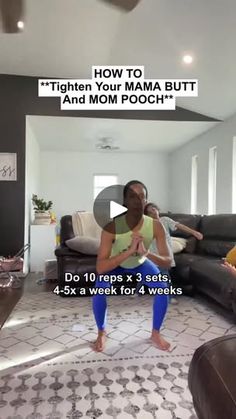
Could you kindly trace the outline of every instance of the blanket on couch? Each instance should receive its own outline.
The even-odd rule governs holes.
[[[79,211],[72,214],[72,223],[73,229],[75,236],[79,236],[90,237],[100,239],[102,230],[100,226],[96,223],[93,213],[87,212],[79,212]]]

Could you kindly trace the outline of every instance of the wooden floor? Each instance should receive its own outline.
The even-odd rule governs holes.
[[[0,330],[7,319],[11,313],[15,306],[22,296],[23,294],[28,293],[33,293],[31,294],[37,293],[40,286],[40,291],[50,292],[55,288],[55,284],[44,282],[38,286],[37,281],[41,276],[40,274],[35,274],[31,273],[24,279],[22,279],[23,285],[21,289],[4,288],[0,288]]]

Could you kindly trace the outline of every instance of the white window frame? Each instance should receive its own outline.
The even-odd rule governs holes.
[[[215,146],[210,148],[209,149],[209,154],[208,175],[208,215],[211,215],[216,214],[216,202],[217,182],[217,147]]]
[[[191,214],[196,214],[197,212],[197,204],[198,184],[198,155],[193,155],[191,161]]]
[[[97,199],[96,198],[101,191],[107,187],[110,186],[117,184],[118,184],[118,176],[117,174],[109,173],[95,173],[97,174],[93,174],[93,199]],[[96,181],[96,177],[113,177],[117,179],[114,179],[114,182],[105,185],[105,184],[98,187],[98,186],[96,187],[95,183]]]

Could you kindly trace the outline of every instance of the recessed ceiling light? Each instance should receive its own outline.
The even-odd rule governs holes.
[[[17,27],[20,29],[24,29],[24,22],[22,21],[18,21],[17,23]]]
[[[183,62],[187,64],[191,64],[193,61],[193,57],[192,56],[187,54],[188,55],[184,55],[183,58]]]

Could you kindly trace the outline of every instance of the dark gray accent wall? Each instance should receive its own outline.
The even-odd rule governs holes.
[[[38,98],[38,77],[33,77],[4,75],[0,75],[0,152],[13,152],[17,153],[17,181],[0,181],[0,254],[5,256],[14,254],[23,246],[24,240],[24,216],[25,194],[25,133],[26,115],[68,116],[77,117],[129,119],[150,120],[206,121],[217,121],[214,119],[194,112],[188,111],[182,108],[178,108],[174,111],[60,111],[59,98]]]

